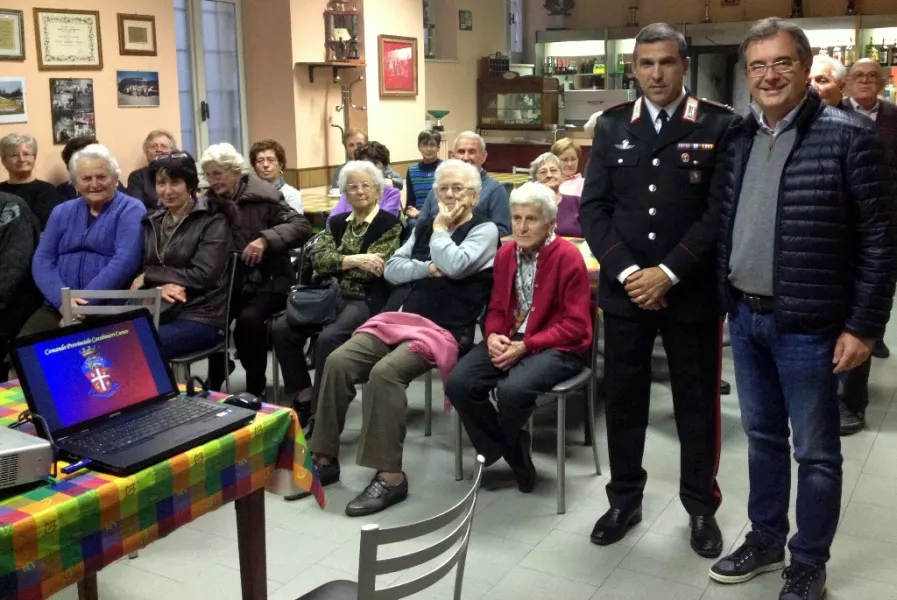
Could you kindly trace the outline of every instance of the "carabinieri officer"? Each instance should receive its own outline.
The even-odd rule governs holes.
[[[642,29],[635,42],[636,72],[644,97],[606,110],[598,120],[582,198],[580,218],[587,242],[600,263],[599,303],[605,316],[605,378],[607,426],[611,479],[607,486],[610,508],[597,522],[590,537],[594,544],[607,545],[621,540],[628,529],[639,522],[647,474],[642,465],[649,411],[652,351],[659,331],[668,359],[676,424],[681,446],[680,499],[690,516],[691,546],[702,557],[718,557],[722,550],[722,537],[714,516],[722,500],[716,480],[720,446],[720,383],[722,312],[717,300],[713,257],[718,226],[718,207],[707,204],[716,154],[735,115],[729,108],[688,95],[682,83],[689,66],[685,37],[668,24],[656,23]]]

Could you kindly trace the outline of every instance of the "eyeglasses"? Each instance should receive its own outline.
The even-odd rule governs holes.
[[[796,63],[793,59],[782,59],[771,64],[759,63],[749,65],[747,70],[751,78],[758,79],[764,77],[771,67],[776,74],[786,74],[793,71]]]
[[[26,160],[35,158],[35,154],[28,152],[19,152],[21,153],[9,154],[4,157],[6,158],[13,159],[17,158],[21,160]]]
[[[441,196],[446,196],[450,192],[455,196],[457,196],[468,190],[473,189],[459,184],[456,184],[451,186],[440,186],[437,190],[437,194]]]
[[[881,81],[882,79],[879,73],[875,72],[867,72],[865,73],[857,73],[850,75],[850,78],[858,82],[870,82],[875,83]]]
[[[370,192],[373,188],[372,184],[367,183],[355,184],[353,183],[346,186],[347,193],[354,194],[361,192],[365,193]]]
[[[258,165],[271,164],[276,164],[280,161],[275,157],[258,157],[254,163]]]

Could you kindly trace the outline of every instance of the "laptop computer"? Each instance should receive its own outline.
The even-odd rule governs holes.
[[[44,418],[58,450],[68,458],[91,459],[90,467],[116,474],[129,474],[241,427],[255,419],[255,411],[180,394],[170,368],[162,354],[160,341],[147,308],[96,318],[75,325],[18,339],[13,344],[12,357],[29,409]]]

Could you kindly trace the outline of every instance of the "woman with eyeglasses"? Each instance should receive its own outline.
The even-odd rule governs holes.
[[[273,139],[266,139],[255,143],[251,148],[249,158],[252,166],[259,178],[270,183],[281,193],[288,204],[298,213],[303,214],[302,196],[301,192],[284,181],[283,174],[286,163],[286,154],[282,145]]]
[[[53,209],[60,202],[55,188],[51,183],[35,178],[34,171],[38,149],[37,142],[33,136],[25,134],[12,133],[0,139],[0,157],[3,165],[9,174],[9,178],[0,184],[0,190],[17,196],[26,202],[39,221],[41,232],[45,227]]]
[[[368,162],[373,165],[381,172],[383,181],[378,198],[379,206],[387,212],[399,216],[402,210],[401,192],[390,175],[390,154],[387,146],[375,141],[360,145],[355,151],[355,160]],[[337,215],[350,212],[352,206],[345,193],[342,193],[336,206],[332,209],[328,218],[328,223]]]
[[[143,258],[142,271],[132,283],[131,290],[160,287],[164,305],[158,330],[165,356],[169,358],[210,347],[218,343],[226,326],[226,307],[228,287],[227,267],[233,240],[232,228],[238,219],[234,203],[216,197],[198,196],[199,180],[194,158],[186,152],[157,156],[149,165],[161,207],[144,215],[142,220]]]
[[[402,226],[398,217],[382,209],[378,202],[384,186],[384,177],[380,169],[365,161],[349,161],[341,170],[338,187],[351,206],[351,211],[335,216],[315,244],[311,259],[316,278],[336,277],[340,285],[339,313],[335,321],[320,330],[315,348],[315,383],[310,378],[303,351],[306,340],[317,332],[317,328],[298,328],[290,326],[285,315],[278,318],[273,325],[274,350],[282,368],[285,392],[290,397],[303,425],[307,426],[314,411],[320,374],[329,355],[350,338],[352,332],[372,315],[378,313],[387,299],[388,289],[383,278],[385,263],[399,247]]]
[[[563,179],[560,184],[560,190],[562,194],[572,196],[581,197],[584,185],[584,179],[582,175],[579,171],[579,164],[582,152],[580,147],[572,138],[562,138],[554,143],[551,147],[550,152],[559,158]]]
[[[210,146],[202,155],[200,164],[210,187],[206,195],[210,201],[228,201],[236,206],[238,213],[237,223],[233,230],[234,246],[240,256],[231,299],[231,317],[236,319],[234,344],[246,373],[246,390],[257,396],[265,394],[268,344],[266,321],[285,309],[289,288],[296,279],[289,255],[289,249],[301,247],[311,236],[311,225],[305,217],[292,209],[274,187],[253,174],[244,174],[245,159],[231,144],[223,143]],[[209,365],[209,384],[212,389],[220,389],[225,379],[223,357],[211,357]]]
[[[579,220],[580,197],[563,193],[562,188],[563,177],[562,164],[557,155],[547,152],[536,158],[530,165],[530,173],[532,181],[546,185],[554,192],[558,209],[556,216],[556,223],[555,234],[564,237],[582,237],[582,230]]]
[[[127,193],[143,202],[147,209],[151,210],[157,207],[159,203],[156,194],[155,183],[152,177],[149,165],[156,157],[177,151],[177,144],[173,134],[163,129],[157,129],[150,132],[146,137],[142,146],[147,162],[147,166],[135,170],[130,173],[127,183]]]

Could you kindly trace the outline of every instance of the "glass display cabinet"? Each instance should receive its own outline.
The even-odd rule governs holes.
[[[545,130],[557,128],[559,120],[559,108],[560,85],[557,79],[552,77],[527,76],[507,78],[499,77],[477,79],[478,114],[478,128],[497,130]]]

